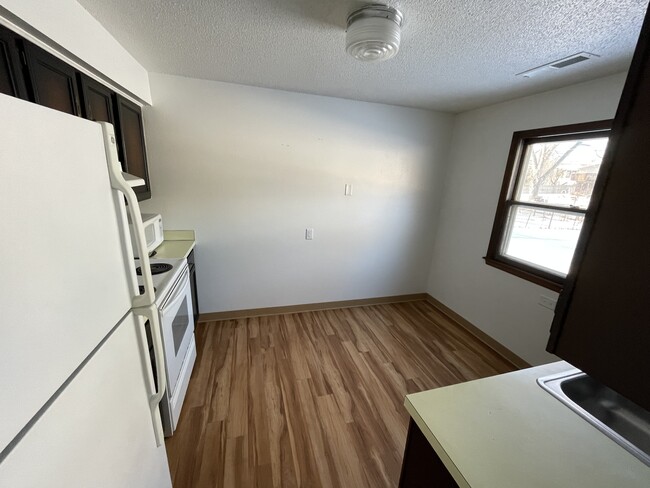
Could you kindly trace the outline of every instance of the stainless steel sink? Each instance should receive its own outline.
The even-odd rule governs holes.
[[[620,445],[650,467],[650,412],[630,401],[613,390],[595,380],[579,370],[575,369],[569,371],[537,379],[538,384],[602,432]]]

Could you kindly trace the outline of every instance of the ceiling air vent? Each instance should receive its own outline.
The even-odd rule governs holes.
[[[589,59],[591,58],[581,54],[577,54],[558,62],[552,63],[550,67],[560,69]]]
[[[586,61],[592,58],[598,58],[599,56],[595,54],[584,52],[580,52],[570,56],[557,60],[551,62],[531,69],[520,73],[517,73],[516,76],[521,76],[525,78],[530,78],[546,71],[561,69]]]

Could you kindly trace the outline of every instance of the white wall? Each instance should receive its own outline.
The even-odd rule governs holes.
[[[112,36],[102,25],[74,0],[0,0],[0,23],[4,24],[45,48],[52,48],[73,63],[80,61],[82,69],[85,63],[102,75],[102,81],[110,81],[114,89],[150,104],[151,98],[147,72]],[[66,52],[61,53],[61,47]],[[97,74],[91,71],[90,75]]]
[[[425,291],[452,116],[428,111],[294,93],[150,73],[154,105],[144,111],[153,198],[142,206],[147,211],[160,211],[167,229],[196,229],[198,240],[196,253],[201,312],[210,312],[419,293]],[[315,228],[315,240],[304,240],[305,227]],[[344,196],[344,184],[353,184],[353,197]]]
[[[475,110],[458,115],[455,122],[441,211],[428,285],[428,292],[532,364],[539,364],[555,359],[545,349],[553,313],[537,304],[541,295],[557,298],[557,294],[485,264],[482,258],[486,253],[512,136],[514,131],[604,119],[614,117],[625,78],[625,74],[621,74]]]

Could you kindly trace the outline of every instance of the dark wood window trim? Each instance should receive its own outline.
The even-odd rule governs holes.
[[[557,292],[561,291],[564,283],[564,278],[536,267],[505,256],[501,251],[506,231],[509,209],[514,203],[512,197],[522,170],[522,161],[526,145],[537,142],[553,142],[569,140],[577,138],[592,138],[608,136],[612,125],[612,119],[599,121],[537,129],[514,132],[498,203],[485,262],[489,265]],[[571,213],[585,213],[589,211],[559,206],[527,202],[524,206],[560,211],[570,210]]]

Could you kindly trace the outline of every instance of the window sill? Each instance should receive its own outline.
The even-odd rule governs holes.
[[[563,285],[555,281],[545,278],[514,264],[488,257],[484,257],[486,264],[533,283],[559,293],[562,291]]]

